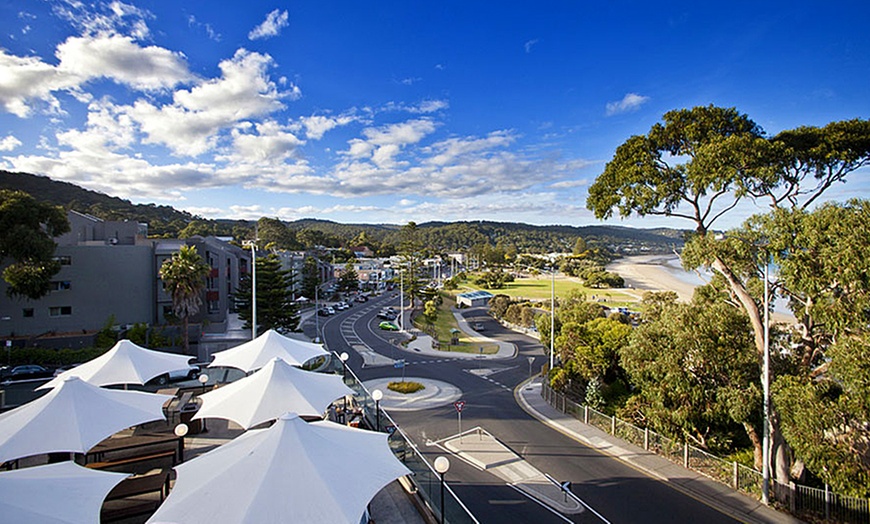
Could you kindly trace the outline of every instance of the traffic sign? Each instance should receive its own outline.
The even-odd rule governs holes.
[[[461,413],[466,403],[464,400],[460,400],[455,402],[454,401],[453,405],[457,412]]]

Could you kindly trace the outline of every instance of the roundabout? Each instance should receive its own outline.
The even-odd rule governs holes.
[[[462,392],[459,388],[446,382],[426,378],[414,377],[406,377],[405,382],[418,382],[425,387],[414,393],[404,394],[393,391],[388,388],[388,383],[398,381],[395,377],[368,380],[363,383],[368,391],[380,390],[384,395],[380,403],[381,408],[391,411],[416,411],[448,405],[461,398]]]

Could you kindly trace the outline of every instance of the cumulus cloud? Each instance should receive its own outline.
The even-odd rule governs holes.
[[[622,100],[606,103],[606,115],[610,116],[623,113],[636,111],[645,103],[649,100],[649,97],[640,95],[635,93],[629,93],[624,96]]]
[[[97,78],[106,78],[139,90],[156,90],[168,88],[193,80],[194,76],[189,71],[182,55],[155,46],[141,47],[128,36],[100,36],[95,37],[71,37],[57,47],[56,54],[59,61],[57,66],[49,64],[36,57],[19,57],[0,51],[0,102],[7,111],[22,118],[30,116],[36,104],[43,103],[49,112],[58,113],[63,112],[55,93],[63,91],[78,95],[85,100],[89,97],[80,91],[87,82]]]
[[[332,117],[316,115],[299,118],[301,124],[304,128],[307,138],[315,140],[319,140],[323,137],[325,133],[337,127],[348,125],[358,119],[352,116],[346,116]]]
[[[277,36],[283,28],[289,26],[289,16],[286,10],[282,11],[275,9],[267,15],[266,19],[259,25],[250,31],[247,37],[251,40],[262,39]]]
[[[188,90],[180,90],[174,93],[172,104],[160,106],[145,100],[138,100],[126,112],[145,134],[144,143],[164,145],[178,155],[196,156],[214,148],[220,131],[246,119],[262,117],[283,108],[282,98],[295,99],[301,95],[295,85],[288,91],[281,92],[269,78],[268,70],[272,65],[272,58],[266,55],[239,49],[232,58],[220,63],[221,77],[205,81]]]
[[[14,136],[10,134],[0,140],[0,151],[11,151],[18,147],[23,143]]]
[[[58,70],[84,82],[95,78],[104,77],[140,90],[154,90],[168,88],[193,80],[194,76],[188,70],[187,65],[182,55],[156,46],[141,47],[129,36],[103,36],[101,37],[70,37],[57,48],[56,55],[60,62]]]

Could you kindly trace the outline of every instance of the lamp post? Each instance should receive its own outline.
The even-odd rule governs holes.
[[[251,247],[252,259],[252,302],[251,300],[252,308],[252,340],[257,337],[257,309],[256,286],[256,240],[249,241],[245,241],[244,245]]]
[[[380,425],[379,402],[383,397],[383,393],[380,389],[376,389],[372,391],[372,397],[374,401],[375,399],[376,405],[376,431],[379,432],[380,430]]]
[[[555,306],[555,267],[551,267],[551,310],[550,343],[550,349],[549,370],[552,370],[554,366],[554,346]]]
[[[436,471],[440,476],[440,524],[445,523],[445,513],[446,513],[444,504],[445,496],[444,498],[445,486],[444,477],[450,466],[450,463],[448,458],[444,456],[438,456],[434,462],[434,467]]]
[[[403,271],[400,267],[399,271],[400,281],[400,316],[399,320],[400,328],[400,332],[404,332],[404,284]]]
[[[315,284],[315,335],[314,342],[318,344],[320,340],[319,331],[319,315],[320,315],[318,294],[319,286],[318,284]]]
[[[340,354],[340,359],[342,363],[343,369],[343,377],[346,382],[347,376],[347,360],[349,359],[349,355],[346,351]]]
[[[763,417],[762,458],[763,462],[762,467],[762,501],[765,505],[769,505],[770,476],[770,344],[769,340],[770,332],[769,305],[769,255],[766,251],[763,270],[764,280],[764,342],[762,379],[763,395]]]

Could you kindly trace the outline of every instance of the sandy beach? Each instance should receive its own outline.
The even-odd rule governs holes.
[[[676,292],[680,301],[687,302],[691,300],[696,285],[700,285],[701,277],[682,271],[679,267],[679,259],[673,255],[639,255],[637,256],[623,257],[606,266],[606,270],[621,275],[625,281],[626,288],[638,290],[637,296],[640,300],[644,291],[672,291]],[[677,272],[685,273],[685,278],[676,277]],[[696,283],[689,281],[694,279]]]

